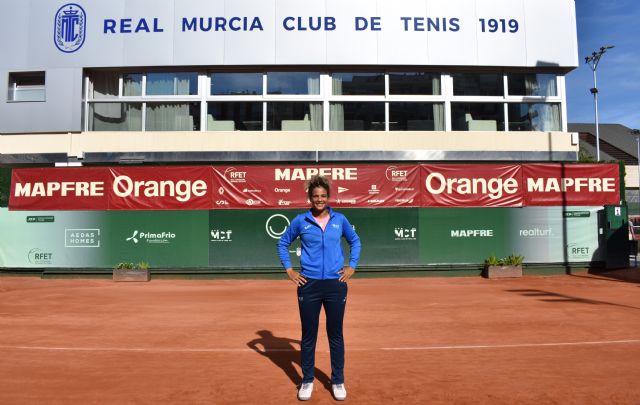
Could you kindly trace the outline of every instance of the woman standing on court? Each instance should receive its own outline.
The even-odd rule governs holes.
[[[315,355],[320,309],[325,308],[327,333],[329,341],[332,373],[331,377],[332,391],[336,400],[346,400],[346,390],[344,386],[344,354],[343,321],[348,287],[346,282],[354,274],[360,255],[360,239],[344,215],[334,211],[329,207],[330,185],[327,179],[321,176],[313,176],[308,183],[308,195],[312,209],[295,217],[278,242],[279,258],[289,277],[297,286],[298,302],[302,328],[301,351],[301,363],[303,379],[297,394],[300,400],[310,400],[313,390]],[[291,243],[300,236],[301,241],[301,273],[293,269],[288,250]],[[344,255],[341,242],[343,236],[350,245],[350,258],[348,267],[344,265]]]

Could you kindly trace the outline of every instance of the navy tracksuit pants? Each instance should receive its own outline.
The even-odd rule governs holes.
[[[318,330],[319,318],[321,307],[325,308],[326,322],[326,328],[329,342],[332,374],[331,375],[331,384],[344,384],[344,353],[343,322],[348,288],[347,283],[339,281],[339,279],[329,279],[321,280],[308,278],[307,283],[298,288],[298,301],[302,328],[301,351],[301,366],[303,374],[303,383],[309,383],[314,381],[315,353]]]

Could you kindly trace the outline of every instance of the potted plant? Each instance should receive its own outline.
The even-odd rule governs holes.
[[[113,281],[150,281],[149,263],[141,261],[136,264],[129,262],[122,262],[116,265],[113,270]]]
[[[512,254],[503,258],[498,258],[494,255],[489,256],[485,261],[485,265],[483,275],[486,278],[503,278],[522,277],[522,264],[525,257],[521,255]]]

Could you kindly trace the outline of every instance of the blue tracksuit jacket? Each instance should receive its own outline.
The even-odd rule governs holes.
[[[350,256],[349,265],[355,269],[359,261],[361,244],[358,236],[353,228],[344,215],[328,208],[330,217],[324,232],[312,216],[311,211],[296,216],[278,242],[278,251],[280,260],[285,269],[292,267],[288,249],[290,245],[298,236],[301,240],[301,264],[302,270],[301,274],[305,277],[313,279],[336,279],[340,277],[339,271],[344,267],[344,254],[341,243],[343,235],[350,246]]]

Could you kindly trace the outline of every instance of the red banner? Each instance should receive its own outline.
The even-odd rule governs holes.
[[[13,169],[9,208],[13,210],[164,210],[274,208],[305,208],[309,206],[304,184],[314,173],[323,175],[332,180],[331,205],[338,208],[363,207],[510,207],[555,205],[582,206],[615,205],[619,203],[620,183],[617,164],[578,165],[544,164],[510,164],[390,165],[339,164],[316,166],[188,166],[68,168]]]
[[[111,194],[109,192],[109,210],[153,210],[208,209],[212,208],[213,193],[214,187],[211,167],[205,166],[198,166],[172,167],[117,167],[107,168],[110,175]]]
[[[525,188],[525,205],[534,206],[581,206],[616,205],[620,204],[619,166],[614,164],[572,165],[543,164],[523,165],[523,184]]]
[[[32,169],[13,169],[9,203],[9,208],[14,210],[108,210],[108,197],[111,192],[108,171],[103,168],[36,168]]]
[[[214,167],[214,175],[218,184],[222,185],[218,189],[215,204],[217,208],[307,208],[309,204],[305,187],[305,182],[316,173],[330,178],[332,192],[331,199],[333,207],[415,207],[420,205],[419,196],[419,167],[415,165],[338,165],[330,166],[242,166]]]
[[[522,166],[516,165],[482,164],[484,165],[422,165],[421,175],[423,186],[422,198],[423,206],[430,207],[519,207],[523,205],[524,195],[522,188]]]

